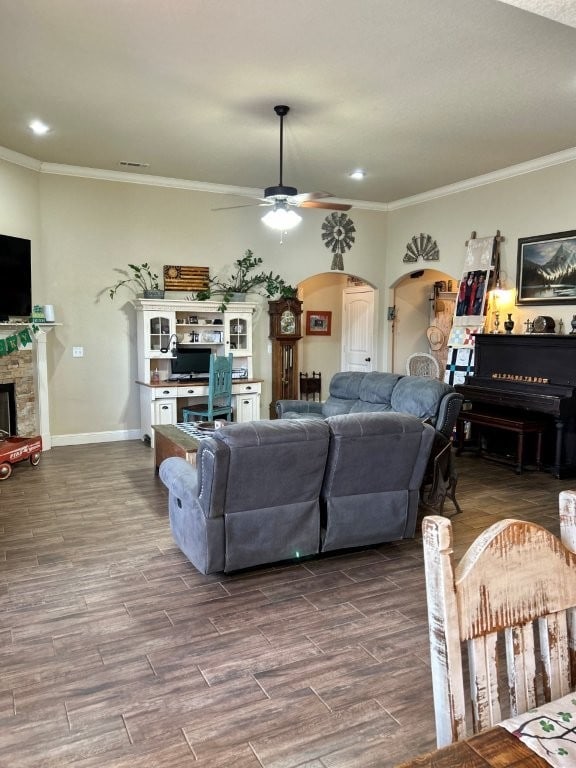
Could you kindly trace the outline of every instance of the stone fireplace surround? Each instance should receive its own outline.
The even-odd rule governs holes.
[[[49,450],[52,444],[49,425],[46,346],[47,336],[53,325],[43,324],[35,334],[31,330],[32,342],[24,347],[20,345],[18,350],[0,357],[0,384],[14,384],[15,388],[17,434],[23,436],[42,435],[43,450]],[[0,338],[11,336],[24,328],[26,324],[0,323]]]

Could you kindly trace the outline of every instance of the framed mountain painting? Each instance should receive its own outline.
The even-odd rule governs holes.
[[[576,302],[576,230],[518,239],[517,283],[516,305],[572,304]]]

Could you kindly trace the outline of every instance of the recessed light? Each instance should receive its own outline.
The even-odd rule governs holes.
[[[34,120],[29,123],[29,127],[35,135],[44,135],[50,130],[48,125],[39,120]]]
[[[366,172],[361,169],[357,169],[355,170],[349,174],[349,177],[356,180],[361,180],[366,177]]]

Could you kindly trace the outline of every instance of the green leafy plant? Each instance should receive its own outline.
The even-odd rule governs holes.
[[[271,298],[277,296],[284,298],[296,296],[296,289],[288,284],[278,275],[271,272],[254,272],[263,262],[262,258],[254,256],[253,252],[248,249],[243,256],[235,261],[231,275],[221,275],[209,278],[207,288],[196,293],[196,299],[200,301],[208,300],[215,296],[219,296],[221,301],[218,310],[223,312],[236,294],[256,293]]]
[[[131,273],[124,270],[117,270],[128,276],[120,280],[108,290],[111,300],[115,297],[116,292],[123,286],[130,286],[137,291],[160,290],[159,285],[159,275],[153,272],[151,267],[147,262],[140,265],[128,264],[128,267]]]

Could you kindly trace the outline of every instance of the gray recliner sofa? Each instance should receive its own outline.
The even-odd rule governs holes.
[[[339,372],[332,377],[329,388],[329,397],[323,403],[304,400],[279,400],[276,404],[277,416],[282,419],[316,418],[324,419],[330,416],[348,413],[375,412],[387,412],[392,411],[410,414],[427,421],[450,440],[463,399],[462,395],[456,392],[452,386],[432,378],[396,374],[384,372]]]
[[[393,541],[414,536],[418,510],[420,489],[435,436],[434,428],[411,415],[389,412],[375,413],[360,413],[332,416],[326,420],[330,430],[330,443],[327,463],[321,494],[322,525],[322,551]]]
[[[195,467],[180,457],[164,459],[159,470],[160,477],[169,490],[169,516],[172,533],[178,546],[201,573],[238,570],[250,566],[317,553],[319,549],[320,531],[319,497],[328,453],[329,426],[323,421],[304,420],[291,422],[260,421],[229,424],[200,442]]]
[[[196,467],[177,457],[165,459],[159,468],[160,477],[169,490],[169,517],[172,534],[179,547],[200,572],[232,571],[264,563],[292,559],[326,550],[395,540],[414,535],[418,498],[417,491],[435,434],[433,428],[410,415],[389,413],[367,413],[319,419],[278,420],[228,424],[215,432],[214,436],[200,441]]]

